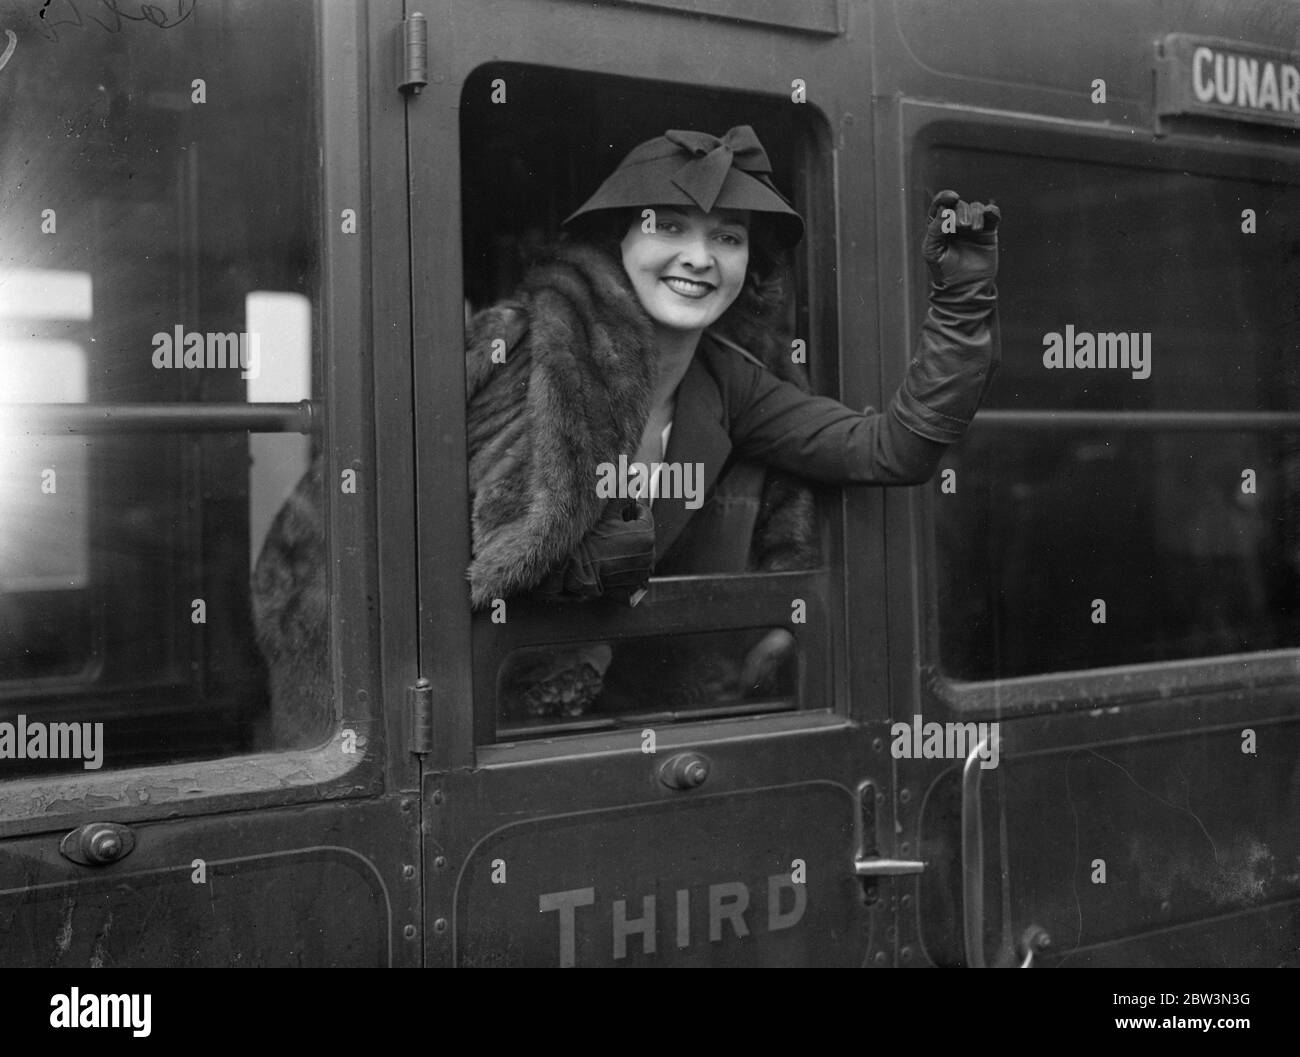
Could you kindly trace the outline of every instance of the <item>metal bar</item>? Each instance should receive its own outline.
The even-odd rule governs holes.
[[[983,968],[987,966],[984,948],[984,858],[981,793],[982,769],[980,762],[988,741],[984,738],[972,751],[965,761],[962,778],[961,807],[961,850],[963,905],[963,932],[966,967],[971,968]]]
[[[295,403],[151,403],[108,405],[74,404],[0,404],[0,434],[130,434],[230,432],[311,434],[320,408],[310,400]]]
[[[1300,412],[1162,411],[1047,411],[984,410],[977,413],[974,424],[1001,429],[1102,429],[1124,431],[1172,431],[1183,430],[1199,432],[1222,431],[1254,432],[1271,431],[1300,431]]]

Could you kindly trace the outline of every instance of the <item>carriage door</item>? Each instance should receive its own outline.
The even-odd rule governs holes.
[[[844,100],[866,94],[864,63],[849,54],[835,4],[772,3],[757,17],[730,3],[693,4],[729,18],[685,14],[675,6],[516,2],[450,5],[428,19],[428,85],[410,104],[416,373],[422,685],[412,696],[424,754],[427,961],[456,965],[881,964],[894,960],[890,911],[900,856],[894,845],[883,698],[878,526],[869,497],[827,492],[807,499],[816,552],[803,569],[724,574],[706,569],[654,580],[639,606],[550,604],[511,596],[471,613],[465,574],[470,558],[463,368],[464,318],[511,292],[525,260],[633,146],[670,128],[754,126],[811,227],[794,263],[797,294],[788,319],[812,388],[861,404],[877,399],[870,355],[840,357],[842,335],[873,352],[869,328],[837,303],[833,142],[852,153],[867,141],[865,125],[844,121]],[[853,234],[843,276],[857,306],[872,279],[867,241]],[[866,166],[840,174],[857,209],[871,200]]]

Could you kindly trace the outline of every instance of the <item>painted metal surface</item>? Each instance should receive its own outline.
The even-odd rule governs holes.
[[[419,878],[403,869],[419,860],[414,803],[388,799],[342,806],[232,813],[178,822],[146,822],[131,827],[137,847],[120,862],[103,866],[77,865],[59,855],[57,835],[41,835],[5,841],[0,856],[5,886],[0,890],[0,921],[4,922],[3,964],[24,967],[198,967],[389,966],[418,964],[418,946],[403,931],[419,917]]]

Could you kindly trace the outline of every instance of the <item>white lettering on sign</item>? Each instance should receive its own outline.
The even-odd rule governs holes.
[[[751,921],[745,916],[750,912],[751,892],[745,882],[733,881],[708,885],[705,901],[707,909],[709,943],[723,942],[725,931],[739,939],[751,936]],[[628,899],[620,898],[612,901],[612,958],[620,961],[628,956],[628,939],[638,937],[642,953],[649,955],[657,953],[659,920],[655,895],[641,897],[639,916],[629,918]],[[595,887],[539,894],[539,913],[556,913],[558,930],[558,963],[561,968],[575,966],[579,923],[578,909],[595,905],[597,900]],[[768,876],[766,885],[765,932],[772,933],[791,928],[800,922],[807,908],[807,885],[794,883],[787,872]],[[676,949],[685,949],[691,945],[691,889],[677,889],[675,895],[672,928]],[[756,926],[763,917],[755,912],[752,923]],[[783,908],[788,899],[790,907]]]
[[[1219,51],[1206,45],[1194,49],[1192,61],[1192,87],[1197,100],[1203,103],[1215,103],[1247,109],[1300,115],[1300,68],[1292,63]]]
[[[1157,42],[1156,115],[1202,115],[1300,129],[1300,52],[1261,44],[1173,32]]]

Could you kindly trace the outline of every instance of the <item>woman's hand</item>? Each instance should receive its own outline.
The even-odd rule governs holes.
[[[943,190],[934,196],[929,213],[929,220],[923,244],[923,255],[927,262],[936,288],[943,291],[954,286],[995,279],[997,272],[997,230],[1001,217],[1000,210],[995,204],[967,203],[953,190]]]

